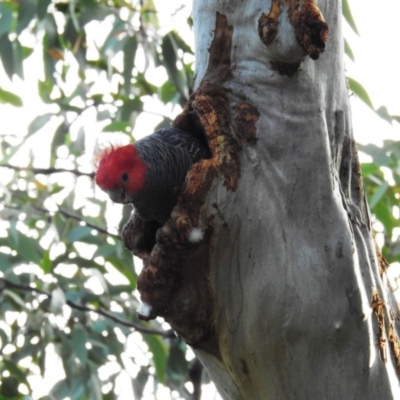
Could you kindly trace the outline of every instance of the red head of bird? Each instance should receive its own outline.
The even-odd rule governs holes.
[[[96,184],[109,195],[114,202],[126,204],[132,202],[132,197],[145,186],[146,180],[146,175],[147,166],[138,154],[134,145],[130,144],[124,146],[107,148],[96,152],[94,162],[97,169],[95,179]]]

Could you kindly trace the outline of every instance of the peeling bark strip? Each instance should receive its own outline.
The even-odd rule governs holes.
[[[295,29],[296,38],[300,45],[313,60],[318,59],[320,55],[325,49],[325,44],[328,39],[328,25],[326,24],[321,12],[313,0],[304,0],[302,6],[298,12],[297,9],[297,4],[295,7],[292,3],[299,3],[299,1],[291,2],[291,7],[289,11],[289,17],[291,22]]]
[[[228,25],[227,17],[217,12],[216,17],[216,24],[213,41],[209,50],[210,54],[207,71],[202,82],[209,81],[216,86],[220,86],[225,82],[233,78],[232,71],[231,59],[232,43],[233,27]]]
[[[386,272],[389,267],[389,263],[387,261],[384,257],[377,243],[375,238],[374,237],[376,256],[377,256],[378,264],[380,268],[379,271],[381,277],[382,279],[383,274]]]
[[[386,348],[386,342],[387,340],[385,324],[385,310],[386,306],[384,302],[381,300],[378,292],[375,292],[373,295],[371,306],[377,319],[379,331],[378,332],[378,345],[382,361],[385,362],[387,361]],[[396,333],[395,326],[396,321],[392,310],[388,310],[389,312],[389,319],[390,321],[388,331],[388,338],[391,349],[393,354],[397,372],[400,376],[400,341]]]
[[[380,352],[381,360],[386,363],[387,362],[386,345],[386,341],[385,314],[385,303],[381,300],[378,292],[375,292],[372,299],[371,306],[377,319],[379,331],[378,334],[378,345]]]
[[[313,0],[272,0],[270,11],[268,14],[263,13],[259,19],[258,24],[258,33],[263,43],[267,46],[272,45],[277,36],[279,27],[281,14],[284,7],[288,8],[289,21],[294,28],[296,40],[306,54],[314,60],[318,59],[320,55],[325,49],[325,45],[328,39],[328,26],[325,22],[321,12]],[[281,59],[274,59],[270,61],[273,70],[277,71],[282,75],[286,75],[292,77],[298,69],[302,60],[300,59],[290,63]],[[282,58],[290,55],[284,54]]]
[[[390,310],[390,316],[389,337],[389,341],[391,345],[394,358],[396,362],[396,366],[397,372],[400,376],[400,341],[396,333],[395,327],[395,323],[396,321],[392,311]]]
[[[270,45],[275,39],[277,34],[279,22],[278,20],[281,13],[280,0],[272,0],[271,7],[269,14],[267,16],[264,12],[259,19],[258,32],[261,39],[266,46]]]
[[[256,124],[260,116],[260,114],[256,108],[246,103],[241,102],[234,110],[234,114],[235,128],[238,136],[242,143],[246,143],[253,144],[257,141],[256,135],[257,131]]]
[[[206,138],[213,158],[200,161],[192,166],[187,175],[186,181],[170,219],[161,227],[133,215],[124,228],[122,234],[125,246],[144,261],[144,267],[138,278],[138,287],[142,301],[152,307],[148,316],[139,315],[142,319],[149,320],[161,315],[182,338],[190,344],[202,348],[219,358],[219,351],[216,344],[214,331],[215,321],[213,295],[209,285],[209,245],[213,229],[211,224],[214,217],[201,214],[201,210],[205,202],[214,179],[218,175],[224,176],[223,185],[230,191],[235,191],[240,177],[240,146],[235,136],[244,143],[256,142],[256,123],[259,117],[258,110],[245,103],[240,103],[232,113],[229,105],[228,92],[222,85],[232,78],[231,54],[233,27],[228,25],[227,17],[217,13],[214,39],[209,50],[210,56],[207,72],[197,91],[192,95],[181,114],[175,119],[173,126],[191,133],[197,137]],[[233,126],[238,131],[237,136],[233,130]]]

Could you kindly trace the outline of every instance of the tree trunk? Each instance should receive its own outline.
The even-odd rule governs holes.
[[[145,268],[138,281],[143,300],[153,308],[146,320],[161,314],[193,348],[208,370],[220,393],[225,399],[400,399],[398,375],[400,371],[399,309],[385,283],[385,263],[375,245],[352,131],[348,92],[344,71],[340,1],[318,1],[318,8],[313,1],[195,0],[193,13],[196,42],[196,90],[183,113],[175,122],[175,126],[205,133],[214,157],[196,164],[189,173],[186,187],[170,220],[157,235],[157,243],[151,251],[144,254]],[[203,234],[198,243],[190,239],[194,229]],[[124,237],[133,237],[127,228]],[[134,244],[127,247],[139,253]]]

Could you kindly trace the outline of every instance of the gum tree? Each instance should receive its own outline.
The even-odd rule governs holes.
[[[336,398],[393,399],[399,395],[400,353],[398,307],[385,279],[387,264],[375,244],[351,124],[348,90],[344,72],[340,3],[325,1],[234,1],[196,0],[193,13],[196,42],[195,91],[173,125],[205,134],[214,157],[199,163],[189,171],[186,186],[170,219],[155,237],[149,226],[139,226],[134,216],[124,229],[125,245],[144,259],[145,267],[138,279],[138,288],[147,307],[142,319],[163,316],[186,342],[191,345],[208,370],[222,396],[227,399],[283,399]],[[191,238],[200,229],[204,236],[199,243]]]

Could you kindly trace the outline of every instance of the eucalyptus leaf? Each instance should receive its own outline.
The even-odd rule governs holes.
[[[11,80],[14,73],[14,56],[13,52],[12,43],[10,39],[8,34],[3,34],[0,38],[0,58],[3,65],[5,71],[10,80]]]
[[[348,0],[342,0],[342,12],[344,17],[350,26],[357,35],[359,35],[359,33],[353,17],[351,11]]]
[[[34,134],[45,126],[51,119],[54,115],[53,113],[48,113],[38,116],[29,124],[28,129],[28,136],[30,136]]]
[[[353,62],[355,61],[355,57],[353,52],[347,40],[345,38],[344,41],[344,45],[345,53]]]
[[[23,104],[22,99],[17,95],[11,92],[4,90],[1,87],[0,89],[0,103],[7,103],[12,105],[16,107],[21,107]]]
[[[374,108],[371,100],[366,90],[359,82],[352,78],[348,77],[348,81],[350,90],[356,94],[359,98],[373,110],[374,110]]]
[[[147,367],[141,367],[137,375],[136,374],[136,378],[132,379],[132,383],[133,387],[135,400],[141,400],[143,397],[143,393],[146,385],[148,381],[150,375]]]
[[[138,48],[138,42],[136,36],[130,36],[126,41],[123,48],[124,52],[124,67],[123,71],[124,85],[124,91],[126,95],[130,95],[132,83],[131,83],[132,71],[137,48]]]
[[[19,0],[20,2],[18,16],[18,21],[16,30],[19,35],[29,24],[30,24],[34,17],[36,12],[36,1],[34,0]]]
[[[51,4],[52,0],[37,0],[37,15],[39,19],[39,20],[44,18],[46,15],[48,10],[48,6]]]
[[[28,262],[32,262],[38,265],[41,263],[42,255],[43,251],[35,239],[28,237],[17,230],[18,234],[18,241],[12,245],[19,255]]]
[[[73,330],[71,334],[71,341],[72,347],[75,353],[75,354],[81,362],[82,364],[86,364],[87,360],[87,350],[86,346],[87,340],[87,336],[86,332],[83,328],[82,326],[78,325]]]
[[[129,134],[131,130],[131,125],[133,125],[129,122],[123,121],[115,121],[107,125],[103,128],[103,132],[119,132],[127,134]]]
[[[12,25],[13,19],[12,10],[10,6],[10,5],[5,2],[1,2],[3,3],[0,3],[0,37],[5,34],[10,32]]]
[[[152,361],[154,365],[156,372],[157,379],[161,383],[165,383],[166,375],[167,350],[161,338],[153,335],[147,335],[142,337],[147,344],[152,354]]]
[[[374,194],[370,201],[369,202],[369,206],[372,212],[374,209],[374,208],[382,198],[382,197],[385,193],[389,187],[389,184],[385,181],[386,182],[382,182],[382,183]]]

